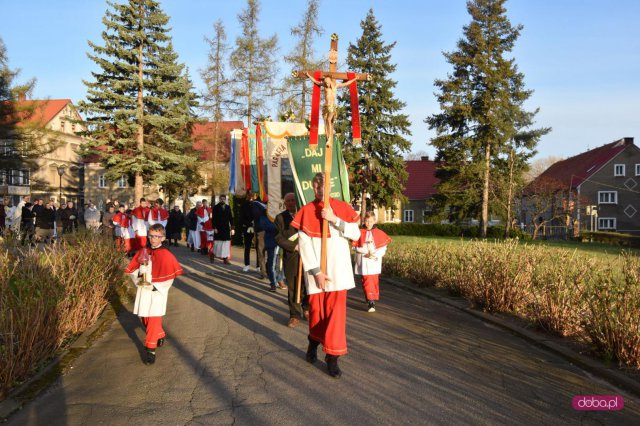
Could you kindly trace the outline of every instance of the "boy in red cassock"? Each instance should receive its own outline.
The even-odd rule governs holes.
[[[166,313],[166,309],[169,290],[175,278],[183,273],[183,270],[173,254],[166,248],[162,246],[165,236],[165,228],[159,224],[154,224],[149,229],[148,236],[151,248],[143,248],[138,251],[124,271],[130,276],[137,288],[137,291],[133,313],[141,317],[142,321],[146,328],[145,344],[146,352],[145,364],[154,364],[156,357],[156,348],[163,345],[166,336],[162,324],[162,318]]]
[[[362,276],[363,290],[368,307],[368,312],[375,312],[375,302],[379,300],[379,275],[381,271],[382,258],[386,253],[387,245],[391,242],[391,238],[383,231],[375,227],[376,220],[374,212],[370,211],[365,214],[365,227],[360,230],[361,234],[359,240],[353,243],[356,253],[354,273]]]

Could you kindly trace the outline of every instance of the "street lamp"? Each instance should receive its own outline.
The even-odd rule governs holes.
[[[59,177],[59,200],[58,202],[61,207],[62,193],[62,187],[61,185],[62,177],[65,171],[65,167],[63,166],[59,166],[58,165],[57,170]]]

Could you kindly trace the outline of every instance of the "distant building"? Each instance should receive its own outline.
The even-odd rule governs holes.
[[[14,170],[0,170],[0,194],[17,204],[22,196],[30,194],[35,198],[55,199],[58,203],[61,193],[63,202],[72,201],[79,203],[83,203],[84,179],[84,165],[78,153],[84,139],[75,133],[85,130],[79,122],[80,117],[70,99],[40,100],[21,99],[16,101],[17,109],[29,108],[33,113],[27,120],[50,131],[45,137],[57,140],[58,144],[55,150],[37,159],[37,167],[33,169],[23,168],[18,168]],[[3,149],[12,149],[10,141],[0,141]]]
[[[435,175],[436,171],[436,162],[432,160],[427,156],[423,156],[420,160],[408,160],[404,162],[408,173],[408,177],[403,195],[407,198],[407,202],[402,204],[400,209],[396,211],[394,216],[390,209],[386,209],[384,221],[389,222],[427,223],[427,217],[430,213],[427,203],[430,198],[437,192],[436,187],[439,182]]]
[[[634,139],[629,136],[553,164],[525,188],[522,206],[522,221],[526,224],[548,221],[550,225],[567,226],[575,236],[581,231],[606,231],[636,234],[640,233],[640,149],[634,143]],[[543,188],[550,193],[555,188],[556,196],[550,199],[549,208],[543,212],[535,210],[534,199],[542,197]]]

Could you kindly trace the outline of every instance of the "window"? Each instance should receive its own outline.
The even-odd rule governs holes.
[[[601,230],[615,230],[616,228],[616,218],[611,218],[602,217],[598,218],[598,229]]]
[[[106,188],[106,179],[104,174],[100,174],[102,175],[99,175],[99,180],[98,184],[99,188]]]
[[[617,204],[617,191],[598,191],[598,203],[601,204]]]
[[[393,221],[394,217],[394,213],[392,209],[391,208],[387,208],[385,211],[385,222],[389,222]]]
[[[614,167],[614,176],[625,176],[625,164],[615,164]]]
[[[127,179],[125,175],[124,175],[120,177],[118,181],[118,187],[121,188],[126,188],[127,184]]]
[[[414,222],[414,211],[412,210],[404,210],[404,217],[403,221],[406,222]]]
[[[640,164],[635,164],[635,176],[640,176]]]
[[[62,120],[60,122],[60,131],[63,132],[65,131],[65,122],[66,121]]]

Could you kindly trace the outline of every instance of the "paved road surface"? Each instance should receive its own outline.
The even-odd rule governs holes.
[[[337,381],[326,374],[324,361],[312,366],[304,361],[306,346],[306,323],[295,329],[287,328],[288,311],[284,292],[268,293],[268,284],[253,273],[243,273],[239,264],[210,266],[206,258],[181,247],[173,249],[187,272],[171,289],[165,327],[169,337],[153,367],[142,364],[144,334],[136,317],[124,311],[95,344],[75,361],[71,370],[47,391],[9,419],[11,425],[156,425],[160,424],[183,425],[344,425],[489,424],[640,424],[639,399],[629,396],[549,353],[461,311],[382,283],[382,300],[376,313],[366,313],[360,288],[350,291],[348,302],[348,331],[349,355],[340,359],[343,376]],[[570,408],[573,395],[607,395],[624,394],[626,407],[620,412],[579,412]],[[235,259],[241,259],[239,250],[234,248]]]

